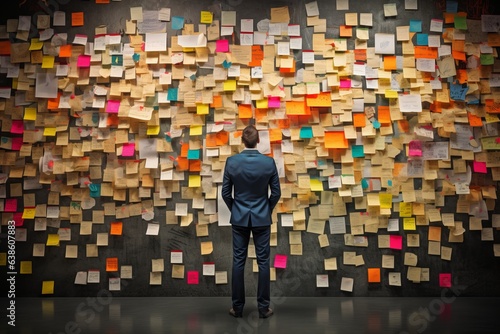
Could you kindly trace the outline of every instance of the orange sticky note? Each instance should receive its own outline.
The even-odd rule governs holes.
[[[488,33],[488,45],[492,47],[500,47],[500,34],[496,33]]]
[[[188,161],[187,157],[182,157],[180,156],[176,158],[177,163],[176,170],[179,171],[185,171],[189,170],[189,159]]]
[[[61,45],[60,48],[59,53],[59,57],[71,57],[72,53],[72,45],[70,44],[66,44],[68,45]]]
[[[95,3],[98,4],[109,4],[110,2],[110,0],[95,0]]]
[[[287,101],[286,104],[286,114],[289,115],[310,115],[310,108],[306,105],[305,101]]]
[[[408,120],[399,120],[397,121],[398,125],[398,129],[403,133],[408,133],[409,131],[409,124]]]
[[[390,110],[388,106],[378,106],[378,121],[382,124],[391,124]]]
[[[348,148],[348,142],[343,131],[326,131],[325,134],[324,140],[325,148]]]
[[[340,33],[339,31],[340,37],[352,37],[352,26],[340,25]]]
[[[443,13],[444,21],[444,23],[448,24],[449,23],[454,23],[455,17],[455,13]]]
[[[257,66],[261,66],[261,62],[264,58],[264,54],[262,48],[258,45],[253,45],[252,48],[252,54],[251,61],[248,65],[248,66],[253,67]]]
[[[110,235],[122,235],[123,223],[121,222],[112,222],[110,228]]]
[[[226,131],[218,131],[216,135],[216,145],[218,146],[222,146],[228,144],[229,140],[229,133]]]
[[[106,271],[109,272],[114,272],[118,271],[118,259],[117,257],[114,257],[110,258],[106,258]]]
[[[11,53],[11,45],[10,41],[0,41],[0,55],[10,55]]]
[[[453,50],[452,53],[453,58],[456,60],[466,61],[466,53],[464,52]]]
[[[434,59],[438,58],[438,49],[436,48],[424,46],[415,46],[414,49],[415,58],[417,59],[421,58],[430,59]]]
[[[258,122],[263,122],[267,119],[268,115],[268,109],[255,109],[255,120]]]
[[[481,117],[479,117],[470,113],[468,113],[468,118],[470,126],[475,127],[482,127],[483,125],[483,123]]]
[[[180,157],[187,158],[189,149],[189,143],[183,143],[181,146]]]
[[[60,96],[63,94],[59,93],[58,94],[57,98],[52,98],[48,99],[47,108],[50,110],[54,110],[59,108],[59,104]]]
[[[435,241],[440,242],[441,240],[441,227],[439,226],[429,226],[428,235],[428,240],[431,241]]]
[[[189,171],[192,172],[197,172],[201,171],[201,160],[189,160]]]
[[[468,79],[468,77],[467,70],[463,69],[458,69],[457,72],[457,79],[461,85],[462,84],[467,83]]]
[[[84,24],[84,12],[73,12],[71,16],[72,20],[72,26],[83,26]]]
[[[380,273],[380,268],[368,268],[368,283],[379,283],[381,282]]]
[[[330,107],[332,106],[331,97],[331,93],[329,92],[322,92],[316,95],[310,95],[306,97],[307,106],[312,107]]]
[[[353,123],[354,127],[365,127],[366,125],[366,118],[364,113],[354,113],[352,114],[353,118]]]
[[[247,119],[252,118],[252,106],[250,105],[245,104],[241,104],[238,106],[238,110],[239,118],[242,119]]]
[[[277,128],[272,128],[274,129],[269,129],[269,132],[270,142],[274,142],[281,141],[282,139],[282,134],[281,129]]]
[[[395,70],[397,69],[396,56],[384,56],[384,70],[388,71],[389,70]]]
[[[222,100],[222,96],[218,95],[214,95],[213,98],[212,103],[210,105],[211,108],[221,108],[223,105]]]

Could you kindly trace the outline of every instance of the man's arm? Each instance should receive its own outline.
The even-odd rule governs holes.
[[[281,196],[281,192],[280,185],[279,177],[276,166],[273,162],[273,164],[274,170],[269,182],[271,193],[269,198],[269,202],[271,210],[272,211],[278,202]]]
[[[222,197],[224,201],[229,209],[230,210],[232,209],[233,199],[232,194],[233,184],[229,174],[228,169],[227,161],[226,160],[226,165],[224,170],[223,181],[221,192]]]

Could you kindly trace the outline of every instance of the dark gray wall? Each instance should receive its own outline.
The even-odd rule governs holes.
[[[33,260],[33,275],[17,275],[18,296],[40,296],[42,280],[56,280],[55,296],[94,296],[103,288],[107,288],[107,279],[116,275],[105,273],[105,258],[118,256],[120,265],[128,264],[133,266],[133,280],[122,280],[122,291],[112,293],[117,296],[230,296],[230,285],[215,285],[214,278],[201,276],[202,262],[215,262],[217,270],[227,270],[230,277],[232,255],[230,227],[209,226],[209,237],[196,238],[194,223],[185,228],[164,224],[165,209],[173,210],[175,201],[180,200],[177,194],[175,200],[167,202],[167,207],[155,208],[155,219],[161,223],[160,236],[145,236],[147,223],[139,217],[124,220],[124,235],[120,237],[109,236],[109,247],[99,247],[99,258],[85,258],[85,244],[95,242],[96,233],[109,231],[109,223],[115,220],[107,216],[105,225],[94,225],[92,236],[79,236],[79,226],[65,221],[60,222],[62,227],[72,227],[72,244],[79,244],[79,259],[64,259],[65,243],[60,247],[46,247],[45,258],[32,258],[32,244],[46,242],[46,232],[33,232],[33,221],[26,221],[26,227],[29,231],[27,242],[17,244],[17,261]],[[406,268],[403,264],[404,248],[401,252],[377,248],[377,234],[368,234],[369,248],[345,247],[342,235],[328,235],[330,246],[322,249],[318,248],[317,234],[302,232],[303,256],[289,256],[287,269],[277,271],[277,281],[272,283],[272,295],[307,296],[431,296],[440,294],[438,272],[452,272],[455,285],[462,286],[462,295],[487,296],[500,296],[500,286],[497,282],[500,272],[499,259],[493,256],[492,242],[481,242],[479,232],[465,232],[464,244],[442,244],[453,248],[453,260],[449,262],[427,255],[427,227],[418,227],[422,247],[407,250],[418,254],[419,266],[431,268],[431,280],[417,285],[406,280]],[[69,18],[71,11],[85,11],[85,27],[56,28],[56,32],[68,32],[68,42],[78,33],[87,34],[91,41],[96,25],[106,25],[109,33],[121,32],[130,16],[129,6],[142,6],[144,10],[153,10],[163,7],[170,7],[173,15],[184,16],[187,22],[198,23],[200,10],[214,11],[214,18],[220,18],[220,10],[237,10],[237,22],[242,18],[255,18],[254,25],[261,19],[269,17],[270,8],[289,5],[291,22],[301,24],[304,48],[311,47],[313,27],[306,27],[306,14],[304,4],[311,1],[248,1],[238,0],[216,1],[148,1],[126,0],[102,6],[89,1],[48,0],[49,9],[40,1],[28,1],[19,8],[19,14],[51,13],[55,10],[65,10]],[[373,12],[374,25],[370,30],[369,46],[373,46],[375,32],[394,32],[397,25],[408,25],[410,18],[423,20],[424,32],[428,31],[428,23],[431,18],[442,18],[443,1],[419,0],[419,11],[404,11],[404,0],[392,1],[379,0],[361,1],[350,0],[350,12]],[[171,279],[170,253],[171,249],[183,249],[186,270],[200,270],[200,282],[198,286],[187,285],[185,280]],[[327,37],[338,37],[340,24],[344,22],[344,11],[335,11],[335,1],[318,0],[321,18],[327,18]],[[382,269],[382,283],[367,285],[366,267],[380,267],[382,254],[395,254],[395,270]],[[325,273],[322,259],[337,256],[339,271],[329,272],[330,288],[316,288],[316,274]],[[162,286],[149,286],[149,275],[152,258],[165,258],[165,267]],[[76,272],[93,268],[101,269],[101,284],[73,285]],[[342,253],[347,250],[363,255],[366,265],[357,268],[342,265]],[[283,228],[278,226],[278,247],[272,248],[272,254],[289,254],[288,235],[289,228]],[[248,263],[246,280],[248,295],[255,295],[257,275],[251,272],[251,263]],[[390,270],[402,272],[402,287],[392,287],[388,285],[387,274]],[[340,281],[343,276],[355,278],[354,292],[350,294],[340,291]],[[387,2],[397,2],[398,14],[396,18],[384,18],[383,4]],[[199,256],[200,242],[209,240],[214,242],[214,253],[208,256]],[[456,212],[456,198],[448,197],[443,212]],[[37,193],[37,203],[46,201],[48,191],[45,187]],[[496,2],[484,0],[485,12],[492,12]],[[5,251],[6,226],[2,226],[1,251]],[[18,13],[3,11],[0,15],[3,19],[16,17]],[[468,216],[457,216],[468,230]],[[83,220],[92,220],[91,210],[85,210]],[[460,11],[471,9],[466,2],[460,1]],[[99,198],[96,209],[109,199]],[[69,199],[62,198],[61,205],[69,205]],[[176,33],[168,26],[169,36]],[[443,240],[447,240],[447,236],[443,230]],[[402,54],[399,45],[396,54]],[[353,206],[348,206],[349,211],[355,210]],[[495,230],[495,240],[500,236]],[[491,222],[486,222],[484,226],[491,226]],[[352,50],[353,38],[349,42]]]

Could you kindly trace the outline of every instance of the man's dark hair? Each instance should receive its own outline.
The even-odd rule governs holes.
[[[257,144],[259,141],[259,134],[257,130],[254,125],[248,125],[243,131],[242,137],[242,141],[244,144],[246,148],[255,148]]]

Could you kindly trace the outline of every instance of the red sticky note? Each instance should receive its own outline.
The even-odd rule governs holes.
[[[229,50],[229,41],[227,40],[217,40],[216,43],[216,52],[228,52]]]
[[[24,225],[24,219],[22,217],[23,212],[16,212],[14,213],[13,214],[13,219],[15,222],[15,226],[18,227],[19,227]]]
[[[281,254],[277,254],[275,255],[274,266],[276,268],[280,268],[285,269],[287,264],[287,255]]]
[[[122,156],[124,156],[129,157],[134,156],[135,152],[135,143],[124,143],[122,149]]]
[[[188,271],[187,274],[187,283],[192,285],[196,285],[199,284],[199,272],[197,271]]]
[[[78,58],[77,63],[77,67],[82,68],[89,68],[90,66],[91,60],[91,56],[89,55],[79,55]]]
[[[14,137],[13,139],[12,137],[11,148],[13,150],[18,151],[20,150],[22,145],[23,145],[23,138],[21,137]]]
[[[473,168],[474,172],[481,173],[485,173],[486,175],[487,171],[486,162],[482,162],[474,161],[473,164]]]
[[[12,198],[10,199],[6,199],[5,202],[4,208],[4,212],[16,212],[17,210],[17,200],[16,198]]]
[[[414,157],[421,157],[422,155],[422,142],[418,140],[413,140],[409,142],[409,156]]]
[[[402,248],[402,236],[398,235],[390,235],[390,248],[392,249],[401,250]]]
[[[440,273],[439,276],[439,281],[440,287],[450,288],[451,286],[451,273]]]
[[[12,120],[11,128],[10,132],[14,134],[23,134],[24,130],[24,122],[21,120]]]
[[[268,108],[280,108],[280,97],[276,96],[269,96],[268,99]]]
[[[106,112],[109,113],[118,113],[121,101],[119,100],[108,100],[106,106]]]

